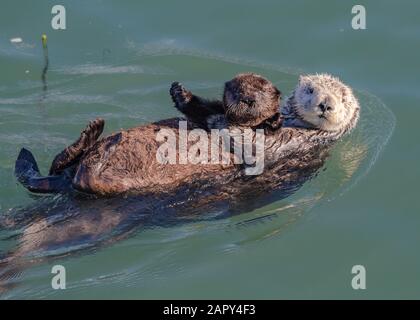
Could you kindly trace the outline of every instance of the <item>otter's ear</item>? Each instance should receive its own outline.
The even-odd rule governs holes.
[[[274,85],[274,95],[275,95],[277,100],[278,100],[280,99],[282,94],[280,90],[276,87]]]
[[[353,97],[353,93],[350,87],[344,86],[341,91],[342,93],[342,101],[343,103],[350,102]]]
[[[302,75],[300,75],[298,81],[299,84],[303,84],[306,80],[306,77]]]
[[[300,86],[310,82],[310,77],[306,75],[301,75],[299,76],[298,85],[300,85]]]

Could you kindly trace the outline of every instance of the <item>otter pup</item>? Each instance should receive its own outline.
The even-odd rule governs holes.
[[[192,94],[189,90],[185,89],[179,82],[174,82],[171,87],[170,94],[174,103],[176,108],[185,115],[187,119],[197,124],[202,128],[207,130],[214,129],[219,129],[228,126],[236,126],[256,128],[261,128],[275,130],[281,126],[282,119],[279,112],[281,92],[269,81],[262,76],[252,73],[241,73],[231,80],[225,83],[223,97],[223,101],[205,99]]]
[[[37,192],[57,192],[71,188],[90,193],[106,195],[114,195],[127,192],[160,195],[185,187],[189,190],[200,188],[201,184],[221,189],[225,185],[236,185],[239,193],[246,180],[242,168],[234,165],[224,166],[220,164],[194,165],[184,165],[180,164],[166,165],[158,162],[156,156],[159,144],[156,140],[156,132],[162,129],[172,129],[179,135],[178,129],[179,119],[175,118],[161,121],[120,132],[102,139],[97,140],[103,129],[103,120],[99,119],[91,123],[82,133],[80,138],[56,157],[50,169],[52,175],[47,177],[41,176],[34,158],[29,151],[22,149],[16,162],[15,173],[19,181],[29,190]],[[329,75],[309,75],[300,77],[298,84],[282,109],[284,120],[281,128],[273,131],[265,140],[264,152],[265,162],[269,168],[281,165],[281,171],[271,183],[274,188],[280,188],[283,182],[289,183],[291,173],[299,180],[299,172],[304,168],[312,165],[319,157],[314,151],[337,140],[356,126],[359,117],[360,107],[351,89],[336,78]],[[228,121],[257,126],[264,122],[264,115],[252,122],[237,106],[245,107],[246,112],[253,113],[241,95],[231,95],[228,88],[224,97]],[[186,111],[206,127],[207,118],[225,109],[219,102],[204,116]],[[203,99],[188,93],[184,88],[190,98],[184,110],[192,110],[193,106],[202,105],[209,107],[209,104],[202,104]],[[276,94],[267,96],[259,95],[257,99],[266,99],[271,102],[269,110],[275,111],[273,102]],[[188,103],[194,99],[200,102],[197,104]],[[226,196],[233,196],[231,192],[225,192]]]

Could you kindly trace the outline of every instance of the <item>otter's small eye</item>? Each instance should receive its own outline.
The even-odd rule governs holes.
[[[254,99],[250,97],[245,97],[239,100],[245,103],[250,106],[251,106],[255,103],[255,99]]]

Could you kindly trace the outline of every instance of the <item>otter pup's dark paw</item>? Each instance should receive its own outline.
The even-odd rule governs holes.
[[[80,144],[81,148],[85,149],[91,146],[97,141],[99,137],[102,133],[104,128],[104,120],[100,118],[94,120],[89,122],[88,126],[82,131],[80,139]]]
[[[263,123],[263,127],[265,131],[265,134],[269,134],[269,133],[278,129],[282,126],[283,122],[284,119],[282,117],[280,113],[276,113],[275,115],[268,119]]]
[[[170,89],[170,94],[174,103],[177,108],[181,108],[186,105],[190,102],[193,96],[191,92],[185,88],[184,88],[182,84],[178,82],[173,82]]]

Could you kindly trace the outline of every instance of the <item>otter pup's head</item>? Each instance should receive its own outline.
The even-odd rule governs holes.
[[[224,95],[223,99],[226,117],[230,124],[237,124],[243,126],[253,127],[272,117],[279,112],[279,101],[281,93],[271,82],[261,76],[251,73],[244,73],[238,75],[233,79],[225,83]]]
[[[342,132],[347,131],[355,126],[358,120],[360,107],[351,89],[340,81],[339,79],[327,74],[319,74],[315,75],[307,75],[299,77],[299,82],[288,102],[291,106],[295,115],[310,127],[331,132]]]

